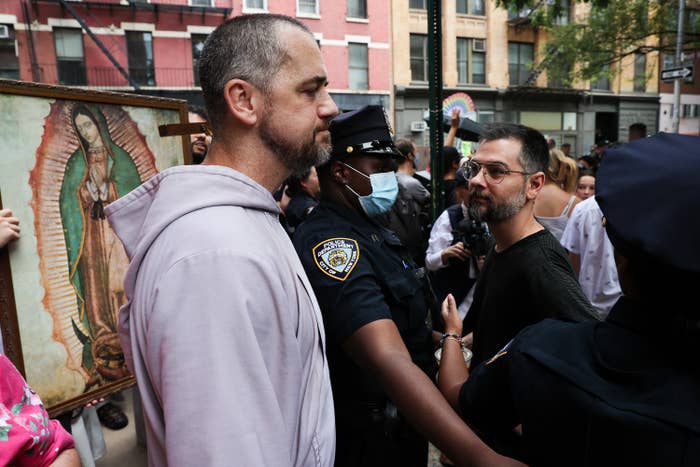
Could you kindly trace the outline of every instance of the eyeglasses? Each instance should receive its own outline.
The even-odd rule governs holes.
[[[465,165],[466,173],[466,177],[470,180],[478,174],[483,168],[484,170],[485,177],[490,184],[500,184],[506,176],[512,173],[518,173],[524,175],[530,175],[534,173],[507,169],[507,167],[499,163],[492,163],[488,164],[479,162],[474,160],[469,160]]]

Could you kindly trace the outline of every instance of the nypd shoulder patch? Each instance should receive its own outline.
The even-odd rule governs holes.
[[[358,244],[355,240],[347,238],[330,238],[319,243],[311,250],[316,264],[321,271],[328,276],[340,281],[344,281],[355,267],[359,258],[360,251]]]

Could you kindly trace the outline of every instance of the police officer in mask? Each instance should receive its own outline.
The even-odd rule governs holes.
[[[499,456],[480,441],[443,399],[432,380],[436,370],[432,332],[427,323],[430,297],[424,270],[417,267],[394,233],[375,222],[375,218],[387,212],[393,206],[398,190],[394,160],[397,154],[383,108],[379,106],[367,106],[337,117],[329,124],[333,148],[330,161],[317,169],[322,192],[320,204],[296,230],[294,244],[316,295],[323,314],[336,415],[337,443],[335,466],[427,466],[428,438],[458,464],[477,465],[491,461],[496,465],[509,465],[509,460]]]

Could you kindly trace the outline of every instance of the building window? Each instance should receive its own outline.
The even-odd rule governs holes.
[[[206,40],[208,36],[204,34],[191,34],[192,56],[193,69],[194,77],[194,82],[195,86],[200,86],[199,73],[198,66],[198,62]]]
[[[515,6],[511,4],[507,8],[508,13],[507,18],[509,21],[518,19],[519,18],[524,18],[528,17],[531,13],[532,9],[530,7],[524,6],[521,10],[517,10]]]
[[[409,8],[412,9],[417,9],[426,10],[427,8],[426,4],[428,0],[410,0],[409,3]]]
[[[456,12],[459,14],[468,14],[473,15],[484,16],[485,14],[484,0],[457,0],[456,5]]]
[[[318,0],[297,0],[297,14],[315,15],[319,15]]]
[[[477,39],[457,38],[457,59],[458,81],[461,84],[485,84],[485,40],[481,39]]]
[[[410,34],[410,55],[411,77],[411,81],[427,81],[428,73],[427,35]]]
[[[696,118],[700,117],[700,105],[694,104],[682,104],[681,118]]]
[[[20,80],[19,63],[15,46],[15,32],[12,25],[0,25],[0,78],[6,78]]]
[[[534,48],[532,43],[525,43],[509,42],[508,56],[509,68],[509,85],[524,85],[530,76],[534,55]]]
[[[155,86],[155,78],[152,41],[152,33],[141,31],[126,31],[127,52],[130,76],[138,85]]]
[[[597,81],[591,81],[591,89],[596,90],[602,90],[609,91],[610,89],[609,69],[609,65],[607,65],[602,69],[602,74]]]
[[[548,77],[548,87],[561,89],[570,87],[570,81],[571,71],[570,67],[566,67],[561,70],[562,71],[561,76],[555,78],[551,77]]]
[[[561,10],[557,16],[553,20],[554,24],[561,25],[567,25],[569,22],[569,15],[570,13],[569,2],[565,0],[561,2]],[[545,0],[549,8],[552,8],[556,0]]]
[[[646,92],[646,54],[637,53],[635,54],[634,69],[634,77],[633,88],[634,92]]]
[[[348,0],[347,5],[347,17],[354,18],[367,18],[367,13],[366,0]]]
[[[82,29],[70,29],[54,28],[53,31],[57,63],[58,78],[59,84],[70,85],[87,85],[84,55]]]
[[[262,10],[267,11],[267,0],[244,0],[244,9],[257,10]]]
[[[349,43],[348,45],[349,59],[349,88],[360,90],[368,89],[368,49],[367,44]]]

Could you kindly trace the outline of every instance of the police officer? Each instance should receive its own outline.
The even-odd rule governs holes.
[[[700,196],[700,137],[663,133],[606,151],[597,179],[596,197],[604,216],[602,220],[613,246],[623,294],[611,310],[605,322],[571,323],[547,320],[525,329],[493,358],[473,370],[470,376],[458,361],[461,355],[455,342],[445,342],[438,381],[442,392],[472,425],[490,434],[522,426],[521,455],[526,463],[541,466],[681,466],[700,465],[700,308],[697,304],[697,286],[700,282]],[[442,307],[449,332],[459,333],[462,326],[450,297]]]
[[[383,109],[379,106],[368,106],[337,116],[329,125],[333,147],[330,162],[318,168],[321,191],[321,203],[296,230],[294,244],[320,304],[327,336],[327,349],[336,413],[337,443],[335,466],[426,466],[428,445],[421,432],[451,458],[475,463],[503,461],[477,438],[443,399],[432,381],[436,368],[433,353],[432,333],[426,322],[429,300],[424,271],[416,267],[408,252],[393,233],[376,223],[374,218],[388,211],[394,202],[398,191],[394,158],[397,154]]]
[[[320,190],[316,168],[312,167],[302,173],[293,175],[286,180],[286,193],[290,200],[284,212],[287,223],[293,233],[296,228],[315,208],[318,204],[318,197]]]

